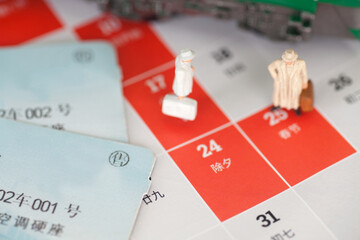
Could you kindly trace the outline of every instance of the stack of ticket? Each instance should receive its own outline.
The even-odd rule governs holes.
[[[124,104],[121,86],[121,71],[117,63],[115,53],[110,45],[100,42],[89,42],[6,49],[0,50],[0,118],[0,157],[0,239],[125,239],[129,238],[143,194],[148,191],[150,184],[149,177],[154,164],[154,154],[147,149],[123,143],[127,141],[127,135],[124,114]]]
[[[125,125],[123,96],[121,86],[121,71],[117,63],[115,53],[111,46],[102,42],[90,42],[86,43],[73,43],[53,45],[4,49],[0,51],[0,117],[8,118],[47,126],[58,129],[114,140],[127,141],[127,134]]]

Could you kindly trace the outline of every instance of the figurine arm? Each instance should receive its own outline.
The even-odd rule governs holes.
[[[275,80],[277,79],[278,71],[277,66],[276,68],[275,62],[273,62],[268,66],[268,70],[273,79]]]

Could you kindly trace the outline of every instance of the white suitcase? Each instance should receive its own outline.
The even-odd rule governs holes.
[[[176,95],[171,94],[167,94],[163,100],[162,107],[162,112],[166,115],[183,119],[188,120],[194,120],[196,116],[197,112],[197,101],[190,98],[179,99]]]

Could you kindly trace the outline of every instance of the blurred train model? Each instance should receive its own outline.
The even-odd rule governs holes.
[[[89,0],[92,1],[97,1],[101,8],[124,18],[136,20],[152,20],[161,19],[184,13],[197,13],[208,14],[219,18],[228,19],[236,19],[240,28],[251,29],[266,35],[271,38],[275,39],[299,41],[307,39],[312,33],[345,37],[354,37],[360,40],[360,0]]]

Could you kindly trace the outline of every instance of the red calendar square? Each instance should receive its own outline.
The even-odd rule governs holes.
[[[43,0],[5,0],[0,2],[0,46],[15,45],[31,39],[53,30],[60,28],[61,24]]]
[[[302,181],[316,173],[354,153],[355,151],[352,147],[316,110],[297,116],[293,111],[279,110],[272,112],[267,108],[253,115],[246,119],[239,122],[239,125],[245,132],[265,156],[269,160],[285,179],[289,184],[294,185]]]
[[[203,138],[174,151],[170,152],[171,156],[190,182],[220,220],[223,221],[285,190],[287,186],[265,161],[244,138],[234,126],[230,126],[220,131]]]
[[[105,39],[110,41],[118,51],[118,60],[123,70],[124,80],[128,79],[153,68],[175,59],[173,55],[153,32],[148,23],[124,20],[111,15],[104,15],[104,16],[83,26],[77,27],[75,30],[81,39]]]
[[[165,115],[161,112],[163,98],[166,94],[173,93],[172,86],[174,75],[174,68],[171,68],[163,72],[150,76],[143,80],[139,81],[124,88],[124,94],[154,134],[166,149],[169,149],[185,142],[204,133],[205,133],[230,121],[227,118],[212,100],[198,84],[196,81],[194,81],[193,90],[189,97],[198,101],[198,112],[195,121],[187,121]]]

